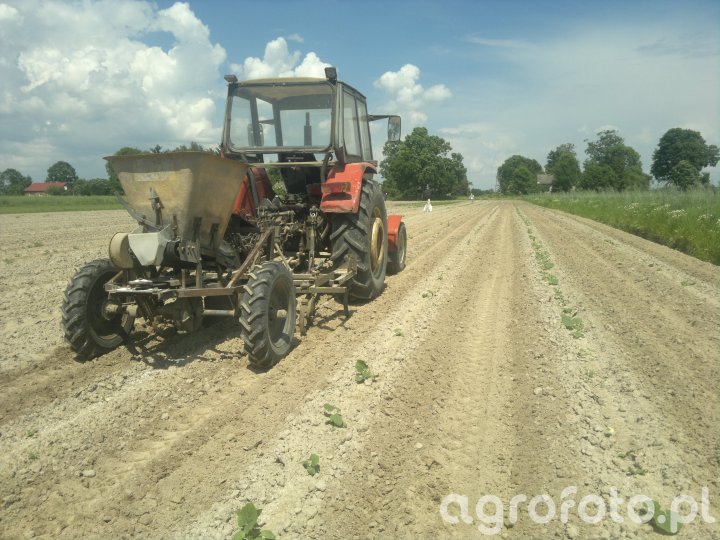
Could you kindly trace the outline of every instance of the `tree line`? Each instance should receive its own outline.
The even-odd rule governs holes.
[[[389,198],[400,199],[416,199],[425,198],[442,199],[469,195],[471,191],[462,154],[452,151],[451,145],[441,137],[430,134],[425,127],[417,127],[401,141],[388,141],[384,149],[385,158],[380,165],[380,171],[384,178],[383,189]],[[68,189],[50,188],[47,193],[57,195],[108,195],[121,192],[121,187],[116,174],[110,163],[106,163],[107,178],[79,179],[73,166],[61,160],[48,169],[46,182],[67,182]],[[32,182],[31,178],[14,169],[8,169],[0,174],[0,194],[21,194]],[[192,141],[189,146],[181,145],[167,151],[158,145],[146,150],[128,146],[120,148],[114,155],[126,155],[169,152],[174,151],[200,151],[218,153],[216,149],[206,148]],[[277,170],[270,170],[271,181],[280,188],[283,182]],[[475,195],[482,194],[480,190],[474,190]]]
[[[58,161],[48,168],[45,182],[65,182],[68,189],[54,186],[47,190],[48,195],[78,195],[82,196],[97,195],[112,195],[122,191],[118,178],[110,164],[106,163],[107,178],[80,179],[73,165],[65,161]],[[22,195],[25,189],[31,185],[33,181],[29,175],[24,175],[16,169],[8,168],[0,173],[0,195]],[[206,148],[195,142],[191,142],[189,146],[183,144],[171,149],[164,150],[160,145],[144,150],[132,147],[124,147],[117,151],[114,155],[144,154],[151,153],[164,153],[174,151],[199,151],[217,153],[213,148]]]
[[[450,144],[439,136],[431,135],[425,127],[417,127],[401,141],[388,141],[384,147],[384,159],[380,164],[380,172],[384,178],[383,190],[388,198],[409,200],[425,198],[442,199],[469,195],[470,191],[466,168],[463,163],[463,156],[459,153],[453,152]]]
[[[589,190],[626,190],[649,189],[651,178],[684,190],[697,185],[709,185],[709,173],[701,171],[706,167],[717,165],[719,158],[718,146],[708,145],[700,133],[691,129],[671,128],[662,136],[653,154],[651,170],[652,177],[643,172],[639,153],[627,144],[616,130],[602,130],[597,135],[597,140],[587,141],[586,156],[582,171],[573,143],[562,144],[549,152],[544,169],[536,160],[519,155],[510,156],[498,169],[496,177],[501,194],[526,194],[544,189],[538,185],[538,175],[545,173],[553,176],[552,191],[568,191],[572,189]]]

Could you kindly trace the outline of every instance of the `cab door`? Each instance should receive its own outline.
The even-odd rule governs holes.
[[[340,144],[344,150],[345,162],[350,163],[372,161],[372,147],[369,129],[366,103],[364,98],[350,91],[347,87],[343,87],[341,94],[341,115],[340,119],[342,139]]]

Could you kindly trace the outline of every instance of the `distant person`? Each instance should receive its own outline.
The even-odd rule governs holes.
[[[432,212],[432,207],[431,200],[428,198],[423,210],[425,212]]]

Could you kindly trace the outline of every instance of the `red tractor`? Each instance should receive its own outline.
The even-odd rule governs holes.
[[[109,259],[92,261],[77,272],[66,289],[62,310],[65,337],[80,359],[89,358],[111,350],[128,338],[137,316],[152,324],[164,319],[186,333],[199,329],[204,317],[239,317],[246,353],[255,367],[268,368],[291,351],[296,325],[304,335],[320,295],[336,295],[343,303],[347,317],[349,300],[370,301],[382,292],[386,272],[397,273],[405,267],[407,235],[400,215],[387,215],[381,188],[373,179],[378,163],[372,159],[370,122],[387,119],[389,140],[400,139],[400,117],[368,114],[365,97],[352,87],[337,80],[334,68],[327,68],[325,78],[294,78],[240,81],[227,75],[228,94],[220,156],[201,152],[182,152],[108,157],[122,184],[126,208],[139,224],[131,233],[118,233],[110,240]]]

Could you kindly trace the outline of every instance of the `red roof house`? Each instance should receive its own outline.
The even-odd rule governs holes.
[[[47,190],[52,187],[57,187],[67,189],[67,182],[40,182],[38,183],[34,183],[32,184],[24,190],[24,194],[34,196],[43,196],[47,195]]]

